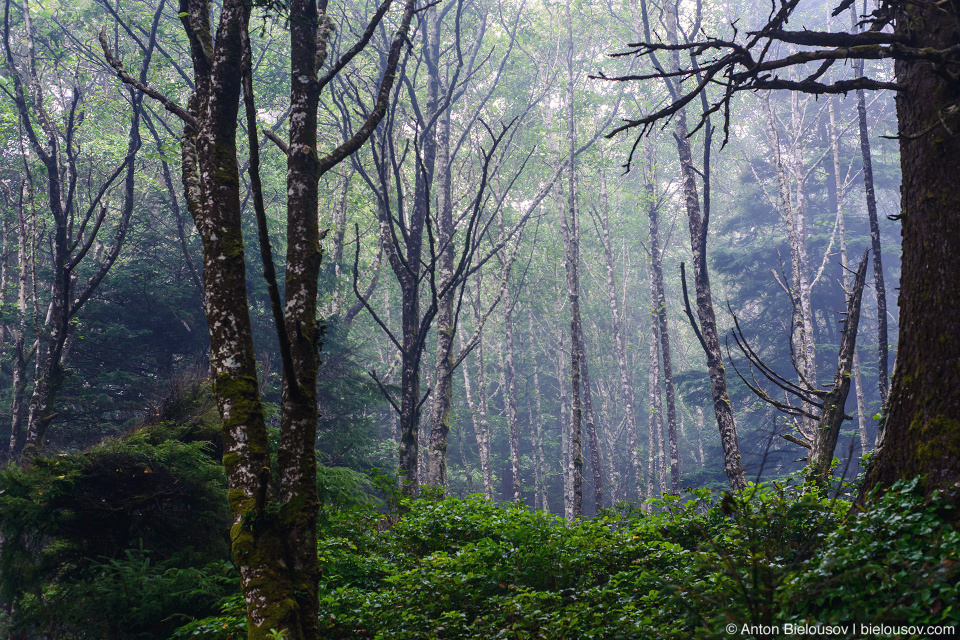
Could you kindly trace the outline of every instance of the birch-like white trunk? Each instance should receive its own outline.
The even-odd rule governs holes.
[[[599,217],[605,261],[606,291],[610,310],[614,344],[614,354],[617,361],[621,396],[624,407],[628,448],[637,499],[644,497],[644,488],[647,483],[644,479],[639,450],[635,401],[635,393],[632,376],[628,366],[623,331],[622,318],[614,275],[615,261],[611,242],[608,209],[605,201],[599,215]]]
[[[801,383],[816,387],[816,373],[813,340],[812,313],[810,306],[810,289],[806,246],[803,234],[803,216],[798,196],[795,202],[790,186],[788,168],[781,151],[781,142],[769,97],[764,96],[767,131],[777,177],[780,214],[785,226],[790,249],[791,277],[789,288],[792,308],[793,341]],[[805,440],[812,441],[815,435],[816,421],[808,417],[799,417],[797,421],[798,429]],[[816,415],[816,408],[804,401],[802,408],[808,413]],[[795,166],[798,159],[794,158],[791,167],[795,180],[799,173]],[[802,186],[797,184],[797,194],[804,192]]]
[[[490,460],[490,440],[484,370],[483,345],[482,339],[474,349],[473,353],[477,366],[477,376],[478,394],[474,396],[472,383],[467,360],[461,366],[465,393],[470,410],[477,442],[485,495],[489,499],[494,498],[494,493]],[[463,338],[460,332],[461,349],[463,347]]]

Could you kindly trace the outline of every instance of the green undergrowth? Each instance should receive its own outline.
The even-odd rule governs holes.
[[[960,535],[950,524],[946,500],[925,501],[917,482],[900,483],[875,500],[866,512],[810,487],[788,483],[753,484],[740,494],[717,499],[705,490],[654,502],[651,514],[633,506],[572,523],[514,504],[495,505],[482,498],[405,501],[401,517],[387,517],[364,505],[326,514],[318,549],[321,565],[320,626],[324,638],[432,639],[463,638],[563,639],[734,638],[783,638],[785,625],[871,624],[960,625]],[[243,601],[235,596],[223,601],[220,615],[192,622],[176,631],[176,638],[240,638],[243,633]],[[743,632],[745,625],[765,633]]]
[[[212,397],[200,386],[187,388],[158,407],[151,420],[134,431],[76,453],[40,456],[21,466],[11,464],[0,470],[0,632],[6,638],[109,639],[164,638],[188,621],[217,612],[217,602],[239,588],[233,567],[227,564],[229,515],[224,495],[225,483]]]

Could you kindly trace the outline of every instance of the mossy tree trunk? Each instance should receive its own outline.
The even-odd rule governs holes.
[[[233,515],[232,550],[247,603],[248,637],[267,638],[273,629],[285,633],[287,640],[318,639],[318,583],[320,575],[316,552],[317,495],[315,442],[318,413],[316,391],[318,357],[317,284],[321,255],[318,221],[318,180],[363,145],[386,112],[399,56],[413,13],[413,0],[407,1],[384,68],[376,103],[356,134],[325,156],[317,155],[317,111],[320,91],[367,42],[363,40],[321,76],[332,26],[314,0],[293,0],[289,6],[291,77],[289,142],[273,136],[287,159],[287,214],[286,305],[281,305],[266,228],[259,174],[259,148],[251,72],[251,49],[248,30],[251,5],[243,0],[224,0],[215,36],[210,21],[211,7],[207,0],[180,0],[179,14],[190,43],[195,87],[186,111],[124,72],[121,64],[112,58],[104,35],[101,39],[104,52],[122,80],[145,91],[185,122],[182,148],[184,196],[203,243],[205,304],[210,340],[210,366],[222,424],[229,504]],[[283,360],[280,449],[277,461],[278,483],[273,482],[264,413],[258,389],[246,284],[237,135],[240,94],[245,95],[253,199],[260,229],[261,252]],[[372,19],[369,35],[390,6],[387,2]]]
[[[900,284],[899,350],[889,400],[889,409],[880,447],[867,475],[864,489],[923,474],[926,492],[944,488],[957,493],[960,480],[960,352],[960,270],[956,265],[960,250],[960,225],[956,222],[960,204],[960,190],[956,189],[957,161],[960,156],[960,139],[956,106],[960,100],[960,83],[927,62],[896,62],[896,79],[907,88],[897,96],[902,175],[902,272]],[[897,3],[896,33],[915,39],[918,46],[939,50],[958,45],[957,5]]]

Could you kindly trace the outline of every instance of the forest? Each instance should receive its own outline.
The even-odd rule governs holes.
[[[619,638],[953,637],[960,626],[960,194],[960,10],[956,3],[897,0],[190,0],[4,0],[0,121],[0,636],[23,639]]]

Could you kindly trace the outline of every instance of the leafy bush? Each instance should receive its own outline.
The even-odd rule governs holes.
[[[122,557],[93,562],[75,579],[47,583],[40,595],[28,594],[20,603],[20,628],[28,627],[33,635],[63,638],[144,639],[169,637],[175,628],[192,619],[209,615],[222,597],[238,588],[238,580],[232,566],[223,562],[211,564],[201,569],[178,566],[177,559],[153,562],[148,551],[127,549]]]
[[[175,424],[158,422],[79,453],[42,456],[23,467],[11,465],[0,471],[0,533],[3,543],[0,555],[0,601],[16,613],[4,623],[15,632],[30,637],[44,633],[61,638],[81,637],[130,638],[183,623],[183,616],[210,615],[219,596],[234,589],[219,567],[203,573],[189,567],[221,564],[227,558],[229,516],[224,495],[224,479],[219,460],[212,457],[218,445],[205,435],[214,434],[204,419]],[[200,408],[207,405],[201,394],[183,401]]]
[[[823,624],[904,624],[909,625],[946,624],[960,626],[960,531],[949,525],[951,505],[936,496],[926,505],[918,480],[899,483],[879,497],[867,511],[831,532],[822,545],[822,552],[816,555],[790,585],[786,601],[791,603],[789,620],[801,622],[819,621]]]
[[[655,503],[652,515],[633,509],[607,512],[596,518],[569,523],[515,504],[494,505],[485,499],[407,502],[407,511],[394,526],[380,531],[368,527],[360,540],[346,534],[320,542],[325,584],[321,594],[321,628],[327,637],[400,639],[483,638],[716,638],[726,626],[855,623],[955,624],[960,547],[956,530],[948,525],[936,503],[925,504],[913,485],[896,485],[864,513],[852,511],[848,500],[828,497],[813,485],[786,483],[751,485],[744,491],[715,502],[708,491],[693,491],[686,501],[670,496]]]

